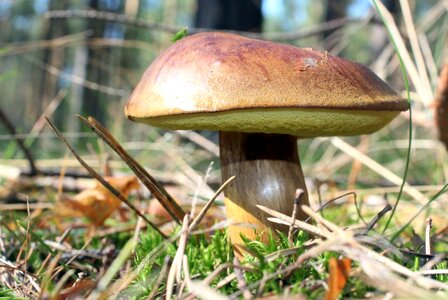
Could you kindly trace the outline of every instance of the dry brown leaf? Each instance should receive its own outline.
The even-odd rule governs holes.
[[[55,300],[70,299],[76,299],[74,298],[82,299],[83,293],[96,287],[96,282],[88,278],[84,278],[77,281],[71,286],[69,286],[62,290],[55,297],[51,298]]]
[[[351,268],[351,260],[347,258],[338,259],[331,257],[329,263],[329,274],[328,285],[329,289],[325,297],[325,300],[334,300],[338,299],[340,295],[348,280],[350,274]]]
[[[66,195],[62,195],[60,200],[55,207],[55,213],[60,217],[85,217],[89,219],[93,225],[97,227],[103,225],[104,221],[116,210],[120,207],[121,201],[108,191],[104,186],[97,182],[95,186],[91,189],[85,190],[72,197]],[[123,195],[127,197],[132,191],[137,190],[140,186],[138,180],[135,176],[131,175],[130,176],[110,177],[103,178]]]

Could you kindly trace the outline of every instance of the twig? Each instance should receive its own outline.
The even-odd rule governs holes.
[[[30,247],[30,234],[31,218],[31,214],[29,204],[29,199],[27,196],[27,203],[26,201],[27,207],[27,218],[26,235],[24,247],[25,247],[24,267],[24,270],[27,270],[28,258]]]
[[[126,95],[126,91],[123,89],[118,89],[108,86],[100,84],[96,82],[87,80],[83,77],[77,76],[78,75],[69,74],[51,65],[47,64],[33,56],[28,55],[24,57],[30,62],[34,64],[38,66],[38,67],[52,75],[82,86],[91,90],[97,91],[105,94],[113,96],[122,97]]]
[[[428,262],[424,265],[421,267],[419,271],[425,271],[430,270],[436,265],[442,261],[447,259],[446,258],[447,254],[445,253],[441,254],[433,255],[427,255],[431,257],[427,257]]]
[[[182,263],[182,267],[184,274],[184,281],[188,291],[190,291],[192,290],[191,283],[191,278],[188,263],[188,259],[186,255],[184,253]],[[179,291],[179,296],[180,296],[181,293]],[[177,297],[180,298],[182,298],[181,297]]]
[[[212,160],[209,164],[209,165],[204,176],[204,178],[202,181],[202,177],[199,177],[199,182],[194,194],[194,196],[191,202],[191,206],[190,213],[191,216],[194,216],[196,211],[195,211],[198,199],[198,195],[201,190],[202,190],[204,184],[205,186],[207,182],[213,167],[213,162]]]
[[[272,218],[268,217],[267,219],[270,221],[281,224],[290,225],[292,220],[292,218],[276,211],[260,205],[255,205],[264,212],[276,218]],[[320,237],[326,237],[325,233],[320,229],[317,227],[307,223],[299,220],[295,220],[294,225],[303,230]]]
[[[39,284],[39,278],[35,275],[21,269],[17,267],[11,262],[5,259],[0,256],[0,274],[3,276],[0,276],[0,285],[14,290],[16,295],[21,295],[28,298],[38,298],[38,294],[41,292],[41,288]],[[17,279],[20,278],[20,280]]]
[[[223,300],[228,300],[229,298],[215,291],[210,287],[206,285],[199,281],[192,281],[191,284],[192,291],[194,295],[198,297],[200,299],[204,299]]]
[[[119,155],[143,183],[162,205],[174,220],[179,223],[185,215],[184,211],[159,182],[152,177],[141,165],[130,156],[104,127],[93,118],[91,116],[87,119],[79,115],[76,116],[89,127]]]
[[[425,106],[429,105],[433,98],[432,91],[429,87],[425,85],[414,63],[414,61],[407,49],[406,45],[393,17],[381,1],[375,0],[373,2],[378,11],[384,19],[387,24],[387,28],[391,35],[396,48],[399,52],[402,59],[408,75],[412,82],[416,90],[419,95],[421,100]]]
[[[52,290],[52,293],[51,293],[54,297],[54,298],[57,298],[56,295],[60,296],[61,291],[64,287],[70,278],[71,277],[76,273],[76,271],[75,269],[71,269],[67,271],[56,284]]]
[[[49,247],[50,250],[46,257],[40,265],[40,266],[36,273],[38,275],[43,274],[44,270],[48,270],[47,263],[50,261],[51,257],[55,255],[55,254],[47,244],[45,242],[45,245]],[[65,240],[69,235],[72,229],[72,227],[68,227],[62,234],[60,237],[56,237],[56,242],[61,243],[63,243]]]
[[[51,101],[42,114],[35,123],[31,129],[24,143],[27,147],[31,147],[32,144],[45,125],[45,116],[48,117],[52,115],[59,106],[64,98],[67,96],[67,90],[65,89],[61,89]]]
[[[321,237],[327,239],[324,241],[317,240],[317,245],[301,254],[293,266],[289,266],[272,275],[277,275],[289,272],[289,274],[294,270],[301,266],[305,260],[315,256],[324,251],[335,251],[341,253],[353,260],[358,262],[363,271],[376,286],[387,290],[402,297],[407,298],[417,295],[425,295],[425,297],[432,295],[436,298],[436,294],[430,294],[427,289],[439,289],[448,290],[448,285],[435,280],[429,279],[414,272],[394,261],[362,245],[356,240],[356,236],[353,231],[345,231],[312,211],[309,207],[302,207],[303,211],[311,216],[319,225],[323,225],[333,232]],[[274,215],[280,219],[290,221],[290,217],[276,212],[270,212],[263,208],[268,213]],[[319,227],[304,223],[313,229],[309,231],[319,232]],[[237,292],[232,296],[238,296],[242,292]],[[408,282],[412,280],[414,284]],[[254,286],[252,283],[249,288]],[[420,287],[414,285],[417,283]],[[402,279],[403,276],[408,278]]]
[[[437,269],[435,270],[430,270],[418,271],[415,273],[422,275],[448,275],[448,269]]]
[[[188,230],[189,216],[190,215],[186,214],[183,221],[181,231],[181,235],[179,239],[179,245],[171,266],[167,277],[166,288],[166,299],[169,300],[172,298],[175,280],[180,284],[180,273],[182,269],[182,260],[184,253],[187,241],[188,235]]]
[[[142,213],[131,203],[118,191],[109,183],[105,180],[82,159],[74,150],[55,126],[47,117],[46,120],[50,126],[55,132],[60,139],[75,157],[83,167],[87,170],[89,174],[97,180],[111,193],[130,208],[132,210],[164,238],[168,238],[159,230],[159,228],[154,224]]]
[[[175,132],[181,136],[186,138],[205,149],[216,157],[219,157],[219,146],[214,143],[203,136],[191,130],[178,130]]]
[[[216,268],[210,273],[207,276],[202,282],[205,284],[209,285],[221,272],[233,266],[233,264],[229,262],[227,262],[220,265]]]
[[[361,215],[357,202],[357,197],[356,192],[347,192],[343,194],[329,200],[320,206],[316,211],[316,212],[320,212],[333,202],[349,195],[353,195],[354,199],[355,207],[357,211],[358,215],[363,222],[366,223],[362,216]],[[309,218],[305,219],[305,222],[308,222],[311,218],[312,217],[307,217]]]
[[[296,270],[303,266],[304,262],[311,258],[316,257],[323,252],[330,250],[331,246],[339,242],[338,239],[333,238],[326,241],[310,249],[304,253],[299,256],[295,263],[288,266],[279,270],[280,271],[270,273],[263,277],[259,282],[255,282],[248,285],[249,289],[255,288],[261,281],[267,281],[273,279],[280,277],[279,276],[284,274],[284,278],[289,276]],[[238,291],[231,295],[235,298],[241,295],[242,291]]]
[[[194,230],[199,223],[200,223],[207,212],[215,200],[224,189],[224,188],[232,182],[235,178],[235,176],[232,176],[225,182],[222,185],[215,193],[213,196],[206,204],[191,223],[188,229],[190,232]]]
[[[167,247],[173,243],[179,238],[180,234],[176,232],[176,234],[172,236],[168,239],[160,243],[147,254],[143,258],[136,267],[123,278],[116,281],[109,289],[114,292],[111,296],[117,295],[129,285],[138,276],[142,274],[143,270],[149,266],[153,265],[157,257],[163,254],[163,252]],[[159,280],[163,280],[164,276],[163,277]],[[168,269],[169,264],[166,266]],[[165,270],[165,276],[167,270]]]
[[[405,26],[409,39],[414,59],[416,63],[416,67],[420,78],[420,81],[426,92],[428,92],[428,96],[432,96],[432,90],[427,71],[426,66],[426,62],[424,58],[421,50],[414,23],[410,6],[409,1],[405,0],[399,0]],[[430,102],[433,98],[431,97],[427,100]]]
[[[411,256],[420,258],[426,260],[433,259],[436,257],[433,255],[428,255],[421,253],[417,253],[419,252],[412,251],[405,249],[399,249],[400,252],[408,256]]]
[[[302,211],[310,216],[316,221],[325,227],[330,231],[334,233],[342,233],[345,231],[344,230],[338,227],[338,226],[324,218],[317,213],[312,210],[309,206],[303,205],[301,207]]]
[[[432,220],[430,217],[426,220],[425,237],[425,254],[427,255],[431,255],[431,239],[430,234],[432,226]]]
[[[433,196],[431,197],[429,201],[424,204],[403,226],[396,232],[394,234],[391,239],[391,243],[392,242],[410,225],[426,208],[430,206],[430,204],[443,194],[447,192],[448,192],[448,183],[447,183]]]
[[[28,205],[28,204],[17,203],[9,204],[0,204],[0,212],[3,211],[9,211],[24,210],[28,210],[28,207],[30,210],[43,209],[50,209],[54,207],[54,203],[46,202],[48,203],[32,203]],[[1,197],[0,200],[2,200]]]
[[[376,224],[388,211],[392,210],[392,206],[389,204],[387,204],[372,220],[368,223],[364,231],[364,234],[367,234]]]
[[[49,40],[42,40],[27,42],[18,42],[7,44],[2,44],[3,51],[0,53],[0,57],[20,54],[32,51],[38,49],[46,49],[60,47],[64,47],[68,45],[77,43],[86,39],[93,31],[89,30],[88,31],[62,36],[57,38],[53,38]]]
[[[148,295],[147,299],[150,300],[155,299],[155,297],[158,291],[158,289],[166,275],[167,275],[167,272],[169,269],[171,258],[170,256],[166,256],[164,260],[164,263],[155,283],[154,284],[151,289],[151,293]]]
[[[176,278],[178,283],[180,283],[181,282],[182,262],[186,247],[189,235],[188,227],[190,222],[190,215],[186,214],[182,223],[182,228],[181,235],[180,235],[178,248],[176,254],[179,256],[178,261],[179,265],[177,269]]]
[[[55,10],[46,12],[45,17],[50,18],[68,19],[75,18],[81,18],[103,20],[122,23],[128,25],[136,26],[149,29],[157,30],[173,34],[174,34],[186,27],[184,26],[165,24],[158,22],[145,21],[140,19],[132,18],[122,14],[118,14],[104,11],[90,10]],[[340,18],[298,30],[289,32],[275,32],[259,34],[255,33],[240,31],[232,31],[226,30],[222,32],[235,33],[249,37],[254,38],[281,41],[293,40],[311,36],[343,27],[350,23],[361,22],[365,22],[364,18],[355,19],[351,18]],[[189,27],[187,31],[191,34],[212,30],[209,28],[199,28]]]
[[[37,175],[39,172],[35,164],[33,156],[27,147],[25,146],[24,139],[20,138],[16,138],[16,142],[23,152],[28,161],[30,170],[30,175],[33,176]],[[14,126],[7,116],[6,116],[1,108],[0,109],[0,121],[4,124],[6,128],[10,133],[12,135],[16,135],[16,131]]]
[[[329,139],[333,145],[355,159],[359,160],[366,166],[392,183],[399,186],[403,183],[403,179],[388,169],[354,147],[350,145],[341,139],[337,137],[333,137]],[[415,188],[407,183],[405,183],[404,187],[404,191],[417,200],[421,203],[425,203],[428,201],[427,197]]]
[[[298,208],[299,204],[300,205],[304,191],[301,189],[297,189],[295,195],[293,210],[292,215],[292,219],[291,223],[289,227],[288,234],[288,240],[291,248],[292,246],[293,248],[294,244],[292,238],[293,230],[293,226],[295,221]]]
[[[247,284],[244,278],[244,276],[242,270],[238,267],[240,267],[240,263],[238,258],[239,257],[235,256],[233,261],[235,266],[237,266],[237,268],[234,268],[234,272],[236,276],[237,281],[239,290],[242,291],[243,297],[245,300],[252,299],[252,296],[247,286]]]
[[[117,257],[113,261],[110,266],[105,273],[99,280],[95,289],[90,295],[87,299],[103,299],[107,298],[108,294],[114,292],[108,289],[110,284],[116,275],[120,270],[124,264],[129,258],[131,256],[132,252],[135,247],[135,243],[134,239],[130,239],[124,246]]]

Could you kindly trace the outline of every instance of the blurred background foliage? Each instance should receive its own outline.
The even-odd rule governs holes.
[[[43,158],[63,154],[63,146],[54,142],[47,128],[39,129],[39,118],[44,114],[50,116],[67,137],[84,145],[86,138],[94,136],[80,125],[74,114],[92,115],[105,125],[120,141],[147,140],[152,137],[147,126],[134,124],[125,119],[123,112],[124,103],[145,69],[158,53],[170,45],[175,32],[187,26],[193,32],[205,27],[229,30],[240,30],[263,33],[262,37],[300,46],[326,50],[333,54],[361,62],[369,66],[399,92],[403,91],[403,80],[383,25],[368,0],[251,0],[245,1],[173,0],[0,0],[0,107],[13,123],[19,133],[40,132],[38,139],[28,138],[27,142],[36,158]],[[428,0],[413,0],[410,4],[416,26],[424,27],[426,42],[430,47],[434,67],[429,69],[432,86],[436,84],[437,73],[442,63],[448,20],[445,13],[430,17],[435,7],[447,7],[446,1]],[[24,155],[13,146],[13,140],[5,127],[0,125],[0,159],[20,158]],[[390,10],[399,26],[403,24],[399,0],[382,0],[386,7]]]

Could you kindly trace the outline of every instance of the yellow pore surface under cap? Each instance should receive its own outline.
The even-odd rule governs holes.
[[[140,118],[130,117],[133,120],[168,129],[182,129],[228,131],[243,132],[278,133],[294,135],[300,137],[335,136],[336,135],[354,135],[372,133],[382,128],[400,113],[399,111],[352,110],[304,108],[266,108],[264,109],[248,109],[201,113],[193,113],[164,116],[145,118]]]

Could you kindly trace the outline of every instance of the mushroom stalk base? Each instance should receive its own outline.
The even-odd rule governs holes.
[[[250,239],[255,239],[258,235],[263,241],[267,240],[269,229],[274,229],[287,233],[288,226],[275,224],[267,220],[268,216],[255,206],[259,204],[287,215],[291,217],[293,210],[296,190],[301,189],[305,192],[301,199],[301,204],[308,205],[307,191],[304,178],[299,159],[297,147],[297,138],[291,135],[279,134],[220,132],[220,145],[221,169],[223,182],[235,174],[236,178],[225,190],[225,203],[228,218],[237,224],[229,226],[229,234],[233,244],[242,244],[241,234]],[[298,208],[296,218],[304,220],[307,216]]]

